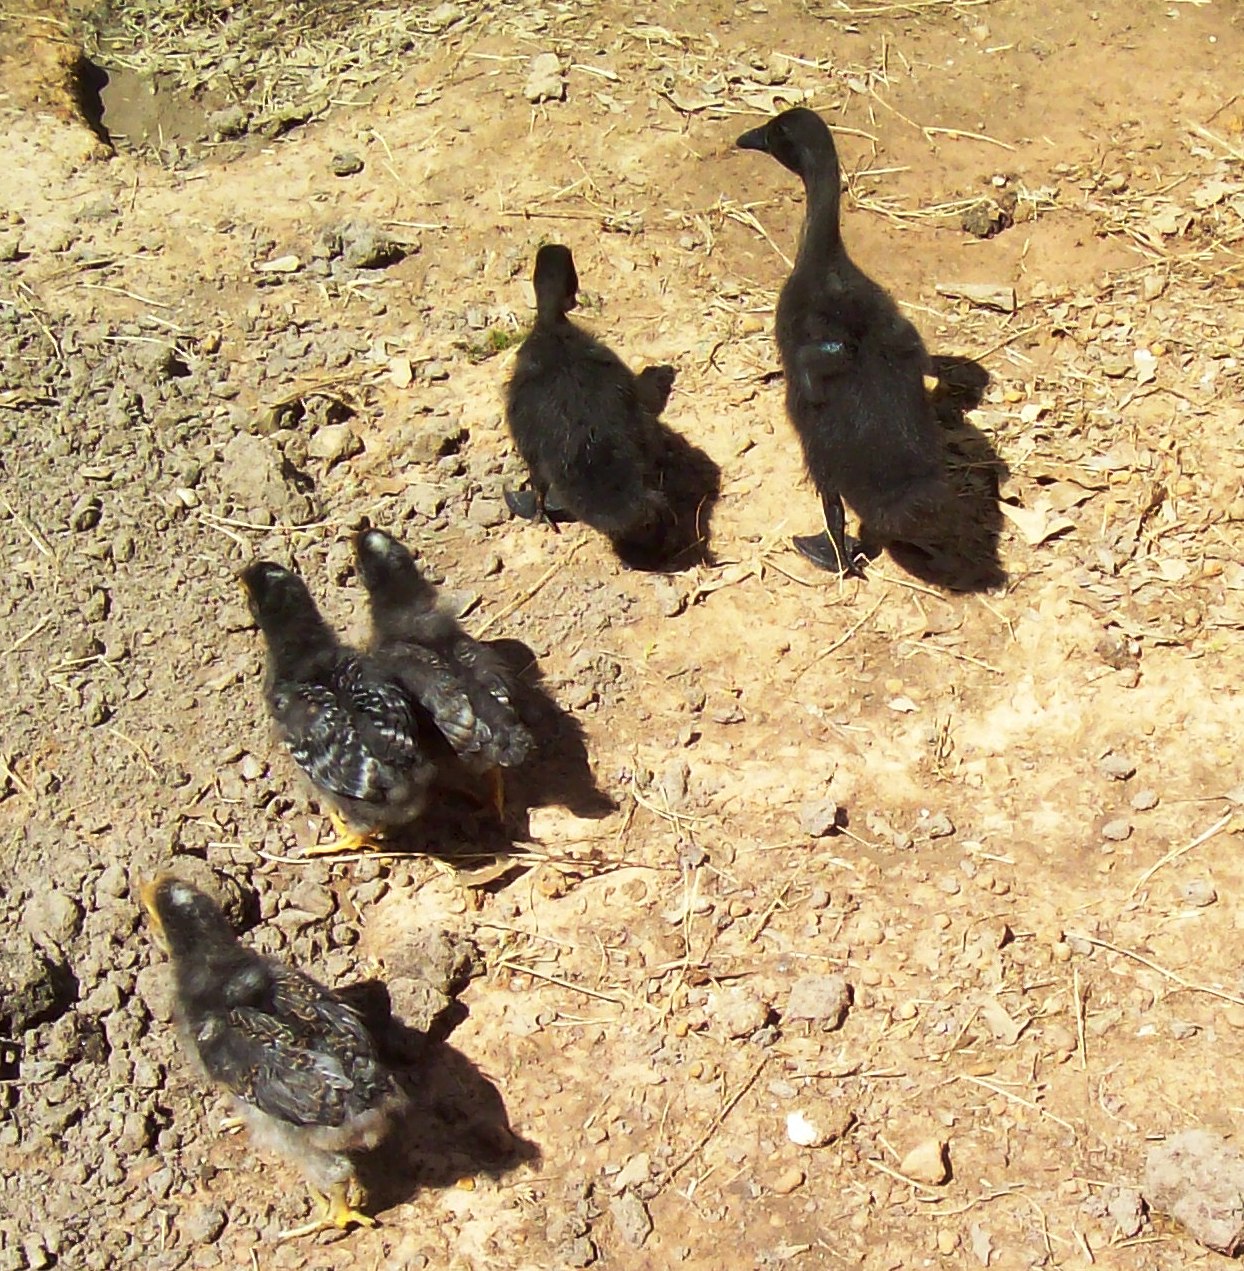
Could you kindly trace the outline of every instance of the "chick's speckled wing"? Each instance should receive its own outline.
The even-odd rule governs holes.
[[[373,1104],[389,1090],[388,1077],[375,1056],[374,1047],[357,1013],[307,977],[283,967],[273,967],[265,1000],[234,1006],[226,1015],[233,1044],[228,1049],[226,1070],[218,1063],[214,1074],[247,1102],[269,1115],[294,1125],[336,1127]]]
[[[382,801],[395,782],[420,759],[417,723],[412,703],[399,684],[368,674],[356,658],[342,661],[324,682],[278,683],[272,690],[272,708],[294,760],[320,789],[339,796],[374,803]]]
[[[459,756],[478,756],[494,764],[511,767],[524,761],[531,744],[530,735],[519,719],[513,705],[508,680],[497,665],[494,657],[480,644],[458,631],[437,643],[404,641],[392,651],[400,654],[404,679],[422,706],[429,712],[436,726]]]

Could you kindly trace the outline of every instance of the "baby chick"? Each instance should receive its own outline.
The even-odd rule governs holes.
[[[408,824],[423,812],[435,768],[421,747],[415,706],[403,684],[370,659],[341,643],[325,623],[301,577],[270,562],[257,562],[241,572],[252,612],[267,643],[266,701],[282,741],[317,791],[327,798],[339,837],[332,843],[310,849],[310,855],[352,851],[368,845],[380,829]]]
[[[286,1235],[303,1235],[330,1225],[343,1229],[353,1222],[374,1226],[374,1220],[354,1207],[362,1199],[350,1153],[370,1150],[379,1143],[403,1101],[392,1076],[384,1069],[358,1014],[327,988],[301,972],[258,955],[241,944],[216,903],[203,892],[171,875],[144,884],[139,891],[157,941],[173,961],[176,1019],[183,1043],[206,1076],[230,1091],[254,1142],[297,1162],[323,1212],[319,1220]]]
[[[428,715],[468,770],[488,776],[498,817],[504,814],[504,787],[501,770],[523,763],[534,742],[513,705],[511,684],[505,666],[492,650],[467,635],[450,613],[439,607],[436,590],[421,574],[411,554],[401,543],[377,528],[360,532],[355,541],[359,574],[369,595],[373,631],[369,652],[388,674],[396,675]]]

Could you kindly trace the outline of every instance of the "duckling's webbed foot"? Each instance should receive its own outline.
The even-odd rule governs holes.
[[[515,491],[505,488],[502,493],[507,506],[514,515],[522,519],[541,525],[548,525],[555,532],[559,532],[558,522],[575,519],[572,514],[558,503],[555,491],[551,500],[547,492],[534,488]]]
[[[819,567],[842,576],[862,576],[859,560],[868,556],[859,541],[847,535],[845,529],[845,513],[840,496],[824,494],[822,500],[827,530],[817,535],[792,537],[792,543],[796,550]]]

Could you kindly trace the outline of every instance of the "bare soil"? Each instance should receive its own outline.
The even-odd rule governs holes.
[[[1244,142],[1244,13],[1226,0],[1187,3],[800,5],[453,4],[388,15],[341,8],[7,10],[0,17],[0,542],[0,934],[0,1269],[32,1267],[1040,1267],[1177,1268],[1214,1259],[1166,1217],[1127,1218],[1151,1142],[1193,1125],[1231,1135],[1241,1118],[1241,735]],[[357,632],[362,612],[348,535],[365,517],[401,535],[459,602],[467,627],[513,643],[542,720],[543,759],[512,781],[508,840],[452,798],[393,856],[337,861],[302,856],[327,828],[270,738],[260,699],[261,649],[233,576],[254,556],[296,563],[334,621]],[[788,543],[820,522],[786,419],[770,321],[803,211],[790,174],[731,143],[770,110],[804,100],[835,126],[848,182],[843,228],[854,256],[899,298],[944,366],[988,372],[977,399],[944,402],[956,480],[978,513],[977,571],[954,587],[890,556],[843,584],[814,573]],[[217,1130],[227,1102],[201,1086],[171,1035],[166,968],[142,932],[132,881],[169,865],[209,878],[230,896],[249,940],[337,984],[384,980],[396,1020],[385,1033],[419,1110],[401,1143],[366,1168],[377,1228],[278,1242],[308,1211],[298,1174]],[[500,492],[522,476],[501,423],[500,388],[530,307],[529,262],[550,239],[575,250],[588,324],[635,365],[668,361],[679,375],[665,420],[720,467],[721,497],[704,513],[711,559],[664,575],[627,570],[582,526],[550,531],[507,519]],[[840,1028],[796,1017],[795,983],[841,973],[852,997]],[[360,269],[334,253],[333,232],[353,222],[401,243],[397,263]],[[559,54],[566,99],[533,105],[523,96],[532,57]],[[965,283],[1016,292],[1014,313],[954,298]],[[800,1147],[787,1133],[792,1113],[811,1121],[824,1145]]]

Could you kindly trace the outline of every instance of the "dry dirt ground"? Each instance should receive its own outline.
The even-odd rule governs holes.
[[[0,1268],[101,1267],[1186,1267],[1219,1261],[1167,1217],[1138,1217],[1135,1193],[1152,1143],[1194,1124],[1230,1135],[1244,1113],[1239,630],[1244,626],[1241,261],[1244,238],[1244,14],[1229,0],[865,4],[465,4],[392,10],[131,6],[84,15],[49,5],[0,13],[0,676],[0,934]],[[254,556],[297,562],[334,622],[356,631],[361,613],[348,536],[364,517],[398,532],[455,595],[472,630],[519,643],[544,757],[511,783],[510,844],[450,798],[400,855],[335,862],[302,856],[327,828],[271,742],[260,704],[261,650],[233,577]],[[844,230],[856,258],[898,296],[936,354],[989,374],[982,392],[943,403],[956,478],[1003,575],[956,590],[883,557],[861,583],[816,576],[787,541],[820,525],[784,413],[770,318],[803,207],[791,176],[731,141],[771,110],[800,100],[836,125],[848,183]],[[382,1028],[417,1102],[401,1141],[367,1169],[378,1227],[279,1243],[309,1208],[298,1174],[217,1129],[227,1102],[201,1086],[173,1041],[165,966],[141,929],[132,880],[170,862],[228,894],[249,939],[337,984],[385,980],[395,1019]],[[520,475],[499,415],[511,344],[530,317],[529,261],[552,238],[573,247],[586,294],[581,318],[631,360],[678,367],[666,420],[721,468],[721,498],[702,512],[712,558],[663,576],[627,571],[581,526],[553,533],[507,519],[500,491]],[[558,55],[565,100],[527,101],[532,58]],[[1013,313],[946,295],[966,283],[1018,294]],[[356,267],[373,230],[405,245],[387,267]],[[908,1152],[946,1144],[949,1178]],[[840,973],[852,997],[840,1028],[832,997]]]

